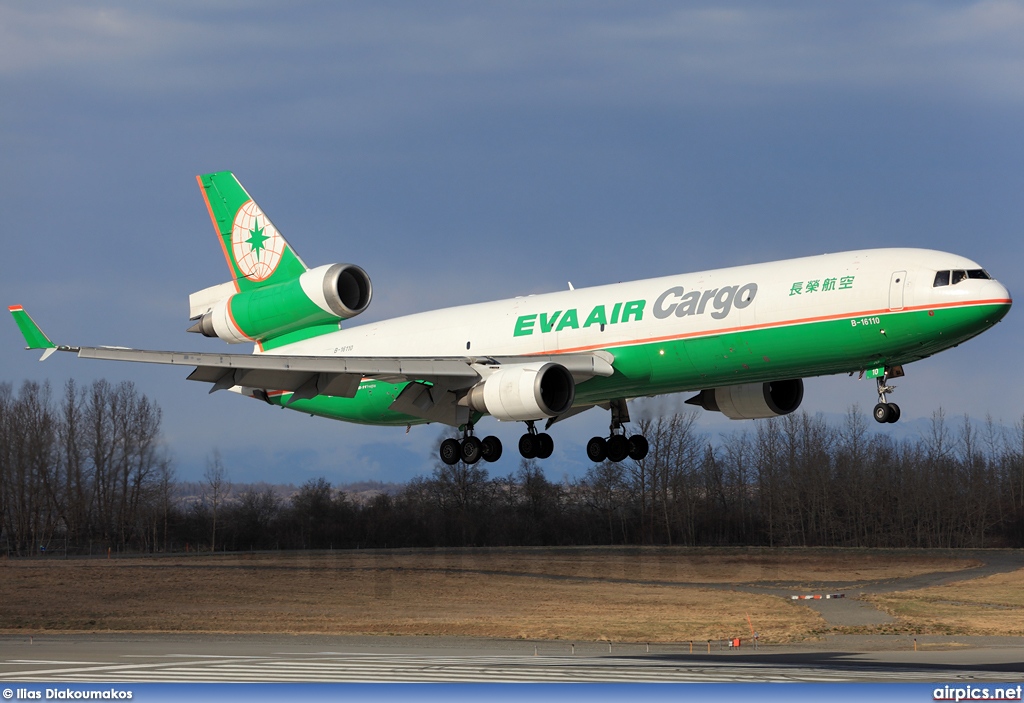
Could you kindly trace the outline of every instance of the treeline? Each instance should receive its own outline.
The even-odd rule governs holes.
[[[319,534],[335,546],[472,546],[620,544],[910,547],[969,547],[1024,546],[1024,423],[1009,430],[989,420],[978,428],[965,416],[951,426],[941,410],[934,414],[927,434],[913,440],[896,441],[886,434],[869,432],[866,418],[854,408],[838,426],[804,413],[750,423],[747,430],[728,436],[715,447],[696,427],[697,411],[637,423],[652,445],[646,460],[595,464],[580,481],[550,483],[536,462],[523,460],[515,473],[491,479],[482,464],[446,466],[438,463],[431,476],[414,479],[396,496],[380,496],[366,506],[347,505],[344,495],[335,496],[335,518]]]
[[[933,414],[928,430],[921,437],[897,441],[883,431],[868,432],[869,421],[854,407],[838,425],[804,413],[750,423],[745,431],[730,435],[715,448],[694,427],[694,414],[676,415],[642,423],[653,449],[645,461],[595,467],[584,482],[585,494],[600,498],[596,506],[606,517],[606,529],[597,539],[645,544],[903,547],[975,547],[1024,545],[1024,421],[1008,429],[988,419],[979,428],[967,415],[950,424],[941,409]]]
[[[77,551],[98,549],[149,550],[164,542],[175,506],[171,502],[173,479],[170,462],[160,442],[161,410],[128,382],[114,385],[102,380],[82,389],[72,381],[65,386],[62,398],[55,400],[48,384],[26,382],[15,395],[9,384],[0,384],[0,548],[12,554],[30,554],[68,543]]]
[[[595,464],[581,480],[551,483],[538,462],[523,460],[510,475],[490,476],[484,464],[437,465],[430,476],[417,477],[395,491],[366,498],[335,489],[325,478],[312,479],[288,495],[269,485],[232,485],[220,457],[214,454],[198,489],[183,497],[177,492],[169,461],[159,442],[160,410],[130,385],[99,382],[84,390],[69,383],[60,401],[53,400],[46,385],[27,384],[16,394],[0,385],[0,548],[14,554],[35,554],[41,549],[96,554],[108,549],[150,551],[625,544],[910,547],[963,547],[1024,546],[1024,421],[1009,429],[989,420],[979,426],[966,417],[949,422],[941,410],[934,413],[928,431],[918,438],[896,441],[883,432],[870,432],[868,420],[855,408],[839,424],[802,413],[744,424],[746,428],[715,443],[696,428],[697,412],[676,414],[637,423],[652,447],[644,461]]]

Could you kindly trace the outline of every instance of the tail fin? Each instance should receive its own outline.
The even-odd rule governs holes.
[[[196,176],[214,227],[218,234],[227,263],[239,293],[287,280],[293,280],[307,270],[306,266],[230,171]]]

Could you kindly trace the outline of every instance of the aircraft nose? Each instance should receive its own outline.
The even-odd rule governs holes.
[[[994,322],[997,322],[1007,315],[1012,305],[1012,297],[1006,286],[997,281],[991,281],[993,285],[992,300],[998,308],[998,312]]]
[[[998,286],[998,297],[1005,300],[1008,305],[1012,305],[1012,297],[1009,291],[1006,286],[999,282],[995,282]]]

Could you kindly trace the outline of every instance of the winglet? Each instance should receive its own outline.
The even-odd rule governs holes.
[[[9,306],[9,310],[25,339],[28,349],[43,349],[43,354],[39,361],[44,360],[57,350],[57,346],[48,338],[21,305]]]

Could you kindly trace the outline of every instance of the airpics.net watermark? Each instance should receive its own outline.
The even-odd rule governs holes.
[[[132,700],[133,692],[127,689],[107,688],[99,689],[85,689],[79,690],[67,688],[21,688],[15,689],[5,688],[2,692],[3,700]]]
[[[933,700],[940,701],[977,701],[1022,700],[1022,691],[1024,685],[1019,684],[1015,686],[996,687],[968,686],[945,686],[933,689]]]

